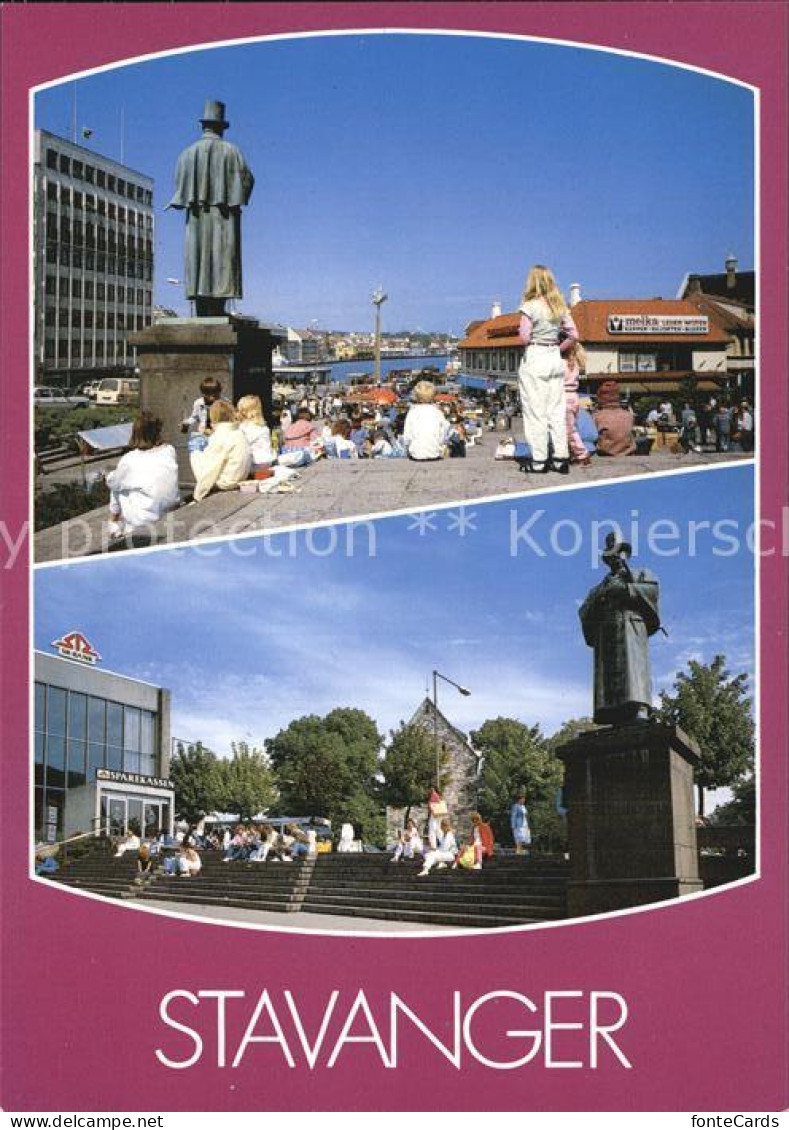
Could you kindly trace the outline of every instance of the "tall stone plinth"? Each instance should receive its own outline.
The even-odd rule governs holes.
[[[178,457],[180,482],[186,486],[194,483],[188,452],[188,436],[181,433],[181,423],[190,413],[202,380],[207,377],[214,377],[222,384],[222,398],[235,402],[243,395],[254,394],[260,397],[267,422],[271,423],[272,405],[272,351],[281,334],[271,327],[265,327],[255,320],[228,315],[219,317],[165,319],[140,332],[130,335],[130,343],[136,348],[140,373],[140,402],[142,410],[154,413],[163,420],[163,440],[175,447]]]
[[[564,763],[571,876],[568,888],[568,915],[575,916],[594,914],[671,899],[700,890],[693,783],[693,772],[700,755],[697,745],[676,726],[647,721],[610,726],[583,734],[556,751]]]

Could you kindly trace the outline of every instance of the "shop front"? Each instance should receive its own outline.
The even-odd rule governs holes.
[[[161,833],[173,834],[174,794],[172,783],[168,779],[101,769],[97,771],[95,785],[87,785],[68,791],[65,798],[64,832],[66,837],[89,830],[116,837],[132,832],[147,839],[157,838]]]
[[[100,668],[99,653],[76,631],[53,643],[59,654],[35,652],[34,771],[34,814],[36,839],[51,842],[85,832],[125,833],[131,829],[149,835],[172,831],[174,812],[174,792],[168,777],[170,736],[170,695],[168,690]]]
[[[685,387],[701,392],[721,392],[727,390],[729,378],[727,359],[730,336],[715,319],[687,300],[586,300],[580,299],[570,309],[586,354],[586,387],[593,392],[602,381],[617,380],[626,398],[652,394],[674,393]]]

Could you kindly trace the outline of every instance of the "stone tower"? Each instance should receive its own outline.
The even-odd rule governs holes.
[[[438,740],[445,754],[445,766],[442,770],[442,782],[441,793],[446,802],[458,838],[466,838],[471,832],[470,814],[476,810],[477,800],[477,782],[481,759],[472,748],[466,735],[450,723],[440,710],[436,710],[430,697],[425,698],[407,724],[423,728],[432,739],[437,730]],[[393,843],[398,832],[405,822],[405,808],[386,807],[387,844]],[[420,830],[424,830],[428,816],[426,803],[411,807],[410,815],[416,822]]]

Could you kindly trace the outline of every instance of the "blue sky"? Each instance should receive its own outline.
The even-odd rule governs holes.
[[[459,332],[471,319],[486,315],[495,298],[514,309],[530,264],[548,262],[564,288],[577,281],[586,297],[673,296],[686,271],[719,272],[728,253],[736,253],[743,268],[753,267],[752,94],[737,85],[670,66],[578,48],[463,36],[385,35],[312,37],[196,51],[115,69],[77,82],[77,122],[94,130],[87,146],[119,160],[121,119],[125,115],[125,163],[155,177],[157,301],[187,311],[180,288],[166,284],[166,277],[182,277],[182,215],[163,209],[171,193],[175,157],[199,132],[198,120],[206,97],[226,101],[231,127],[226,136],[242,148],[257,179],[245,217],[245,313],[303,326],[317,319],[321,328],[369,329],[374,319],[368,295],[380,283],[389,292],[383,327]],[[74,83],[66,83],[36,96],[36,125],[70,137]]]
[[[106,668],[171,688],[175,736],[202,740],[223,755],[234,738],[260,744],[295,717],[344,705],[368,710],[384,732],[414,713],[434,667],[472,690],[468,699],[443,686],[439,702],[454,722],[466,731],[499,714],[542,725],[548,734],[569,718],[590,713],[592,660],[580,633],[576,607],[602,575],[592,523],[615,521],[634,542],[637,563],[657,572],[662,585],[662,617],[669,636],[656,635],[651,644],[655,691],[669,685],[691,657],[706,661],[723,651],[733,671],[754,672],[753,557],[745,548],[731,554],[722,532],[743,538],[752,517],[752,468],[733,468],[563,492],[467,508],[464,518],[476,528],[458,529],[458,510],[436,511],[421,534],[414,516],[393,517],[374,523],[374,540],[368,528],[345,526],[180,549],[171,549],[36,570],[36,646],[44,650],[67,630],[81,629],[99,650]],[[692,553],[689,522],[736,522],[717,531],[701,528]],[[529,522],[533,547],[511,535]],[[668,526],[654,527],[656,521],[675,521],[681,534],[672,540]],[[665,540],[649,543],[650,530]]]

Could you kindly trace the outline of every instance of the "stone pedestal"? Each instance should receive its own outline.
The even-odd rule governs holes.
[[[130,335],[130,343],[136,348],[140,373],[140,408],[158,415],[163,421],[163,440],[175,447],[178,457],[180,482],[191,486],[194,482],[188,455],[188,436],[181,433],[180,423],[190,414],[202,380],[207,377],[214,377],[222,384],[222,397],[235,403],[243,395],[254,394],[260,397],[267,423],[271,424],[272,402],[272,350],[283,334],[272,327],[265,327],[255,320],[228,315],[219,317],[165,319],[140,332]]]
[[[644,721],[607,727],[581,735],[556,751],[565,764],[565,778],[571,876],[568,888],[568,913],[571,917],[599,913],[666,900],[700,890],[693,783],[693,769],[700,756],[696,744],[676,726]]]

